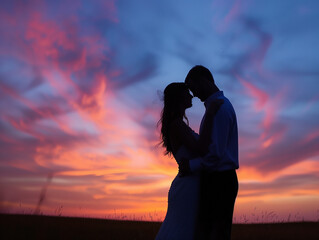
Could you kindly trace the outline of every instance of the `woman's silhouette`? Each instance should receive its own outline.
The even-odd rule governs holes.
[[[210,134],[212,130],[214,116],[223,102],[223,100],[216,100],[207,111],[203,126],[204,130],[201,136],[194,132],[188,125],[188,120],[184,111],[192,106],[192,97],[185,83],[171,83],[164,89],[164,105],[161,118],[159,122],[161,125],[161,135],[162,145],[166,150],[165,154],[169,155],[173,155],[178,165],[181,164],[182,159],[193,159],[194,157],[206,154],[210,140]],[[173,239],[194,239],[194,234],[197,218],[199,199],[199,183],[200,179],[198,173],[191,173],[179,171],[172,183],[168,195],[168,206],[165,219],[157,235],[156,240]]]

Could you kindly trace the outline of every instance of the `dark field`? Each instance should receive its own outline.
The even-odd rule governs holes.
[[[83,218],[60,217],[25,215],[14,215],[0,214],[0,239],[6,240],[13,239],[28,239],[32,240],[43,239],[106,239],[125,240],[144,239],[142,240],[154,239],[161,223],[157,222],[123,221]],[[319,240],[319,222],[299,222],[297,223],[256,224],[234,224],[233,229],[232,240],[239,240],[253,239],[260,240],[274,240],[278,239],[282,240],[287,239],[291,240],[295,239],[306,240]]]

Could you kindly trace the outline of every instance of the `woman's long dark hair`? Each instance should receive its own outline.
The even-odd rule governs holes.
[[[181,82],[180,83],[172,83],[167,86],[164,91],[164,105],[158,125],[161,125],[161,144],[166,150],[164,155],[172,155],[172,147],[170,141],[169,131],[171,122],[176,119],[181,117],[185,118],[188,125],[188,120],[185,114],[184,109],[181,109],[181,102],[185,96],[185,92],[188,91],[186,84]]]

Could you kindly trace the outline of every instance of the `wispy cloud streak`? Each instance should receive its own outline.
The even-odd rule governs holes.
[[[218,85],[233,103],[238,116],[240,144],[240,168],[238,172],[241,185],[237,210],[242,213],[255,203],[260,207],[274,206],[280,213],[281,207],[272,199],[277,198],[284,199],[293,206],[299,206],[298,197],[302,196],[308,207],[304,210],[305,216],[311,218],[310,210],[317,207],[311,199],[318,199],[318,148],[319,140],[317,79],[318,75],[318,57],[315,53],[313,41],[319,35],[315,24],[318,20],[316,1],[285,3],[255,3],[251,1],[202,1],[196,4],[183,2],[178,4],[171,1],[152,2],[144,0],[130,3],[122,0],[106,1],[55,1],[33,0],[28,2],[2,1],[0,5],[0,143],[1,209],[16,212],[20,209],[35,209],[49,173],[54,175],[40,205],[43,212],[55,214],[59,212],[68,215],[114,216],[114,209],[130,216],[157,211],[159,220],[164,216],[167,200],[167,192],[171,181],[177,173],[177,165],[174,159],[163,155],[163,150],[159,145],[159,130],[156,126],[162,106],[156,91],[162,91],[169,82],[183,80],[190,67],[196,64],[203,64],[211,69]],[[194,100],[194,108],[187,110],[191,126],[197,131],[204,108],[198,100]]]

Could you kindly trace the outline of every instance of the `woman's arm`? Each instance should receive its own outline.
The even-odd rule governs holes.
[[[186,146],[190,151],[198,153],[200,155],[204,155],[207,153],[209,144],[211,143],[211,137],[213,126],[214,121],[213,120],[216,113],[223,102],[223,100],[217,100],[212,102],[208,109],[207,108],[205,119],[203,123],[202,133],[197,140],[193,134],[191,128],[187,126],[185,122],[181,120],[175,120],[171,125],[171,134],[173,134],[181,144]]]

